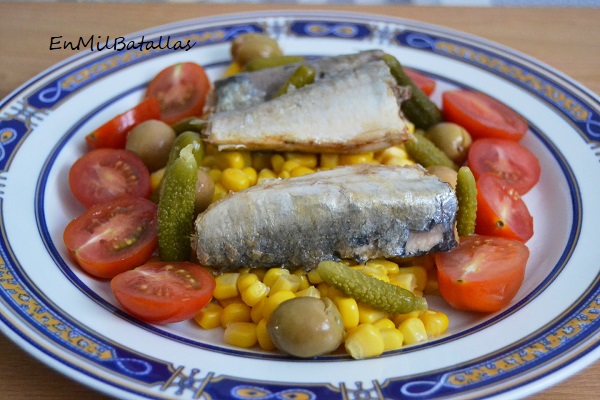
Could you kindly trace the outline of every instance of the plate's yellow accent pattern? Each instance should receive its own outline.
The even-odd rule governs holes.
[[[0,257],[0,286],[4,293],[8,294],[13,302],[24,312],[47,331],[55,335],[54,337],[67,343],[69,347],[87,355],[102,360],[113,359],[114,355],[105,345],[86,336],[49,312],[46,308],[42,306],[36,298],[28,293],[19,280],[15,278],[11,271],[7,268],[5,260]]]
[[[448,383],[458,386],[462,386],[479,382],[486,379],[492,378],[533,361],[536,361],[554,351],[575,337],[594,323],[600,314],[600,293],[595,298],[570,320],[557,329],[547,332],[545,336],[525,347],[519,348],[514,352],[503,356],[499,359],[487,361],[473,368],[461,371],[448,377]]]

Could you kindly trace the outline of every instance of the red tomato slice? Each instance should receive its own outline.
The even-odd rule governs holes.
[[[69,172],[69,182],[72,193],[81,203],[87,207],[125,195],[136,197],[149,197],[151,193],[150,173],[139,157],[132,152],[122,149],[97,149],[87,153],[74,163]]]
[[[185,62],[173,65],[163,70],[150,82],[145,95],[146,98],[155,98],[160,102],[161,119],[168,124],[173,124],[187,117],[198,116],[202,114],[203,109],[210,87],[210,83],[204,68],[197,64],[192,62]]]
[[[476,178],[486,173],[492,173],[504,182],[506,186],[514,188],[521,195],[527,193],[539,180],[541,172],[540,164],[536,156],[523,146],[517,142],[508,140],[487,138],[474,141],[470,148],[468,156],[468,164]]]
[[[437,267],[439,288],[444,299],[453,307],[462,310],[485,312],[492,312],[497,311],[507,306],[517,293],[523,282],[525,269],[529,254],[529,249],[519,241],[504,238],[473,235],[461,238],[458,247],[449,252],[437,253],[435,257]]]
[[[125,148],[127,135],[134,127],[143,122],[149,120],[161,118],[159,103],[156,99],[152,98],[144,101],[132,109],[115,117],[91,133],[86,136],[86,141],[90,149],[105,148]]]
[[[442,103],[443,113],[445,120],[456,123],[462,126],[469,132],[473,139],[485,137],[493,137],[506,139],[515,141],[519,141],[525,134],[528,128],[527,122],[517,113],[499,101],[484,94],[466,90],[455,90],[442,93]]]
[[[129,314],[145,322],[160,324],[183,321],[194,317],[211,299],[216,285],[214,277],[206,269],[189,262],[152,262],[118,275],[111,280],[111,287],[118,301]]]
[[[527,207],[515,189],[504,186],[503,182],[495,176],[491,174],[485,174],[480,176],[476,183],[477,189],[477,211],[475,232],[482,235],[499,236],[518,240],[525,242],[533,236],[533,219]]]
[[[111,278],[120,273],[140,265],[147,261],[156,249],[158,244],[157,233],[157,205],[151,201],[143,198],[123,197],[93,206],[80,216],[69,223],[64,231],[63,240],[70,253],[77,263],[89,274],[102,278]]]
[[[418,87],[428,96],[432,94],[435,89],[436,85],[436,81],[430,78],[408,68],[404,68],[404,71],[413,82]]]

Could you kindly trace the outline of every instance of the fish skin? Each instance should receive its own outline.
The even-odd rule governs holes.
[[[220,150],[234,149],[319,152],[355,153],[380,150],[403,142],[411,137],[406,120],[401,110],[401,103],[410,96],[410,88],[399,86],[384,61],[374,61],[319,81],[252,107],[209,115],[203,137],[206,142],[217,145]]]
[[[381,60],[385,53],[381,50],[368,50],[361,52],[317,59],[253,72],[240,73],[214,82],[214,88],[207,103],[207,110],[216,113],[251,107],[271,99],[288,80],[299,65],[307,65],[315,70],[315,81],[329,78],[341,72],[353,69],[372,61]]]
[[[419,166],[391,166],[371,164],[359,164],[282,180],[274,179],[240,192],[230,194],[214,204],[196,218],[193,243],[199,263],[223,271],[239,268],[282,267],[290,269],[314,269],[320,261],[350,258],[362,263],[373,258],[412,257],[435,251],[449,251],[457,245],[454,230],[457,200],[451,187]]]

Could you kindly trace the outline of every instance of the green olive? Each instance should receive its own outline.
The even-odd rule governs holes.
[[[344,328],[341,315],[337,308],[331,300],[312,297],[297,297],[285,301],[277,307],[271,316],[267,325],[268,332],[273,342],[278,349],[291,355],[302,358],[310,358],[329,353],[337,349],[343,340]]]
[[[265,34],[255,33],[248,33],[236,37],[233,41],[231,47],[231,54],[234,60],[243,67],[249,62],[254,59],[261,58],[266,58],[276,56],[281,56],[283,53],[277,41]]]
[[[461,126],[453,123],[443,122],[435,125],[426,131],[425,136],[435,144],[439,148],[447,154],[449,158],[459,165],[463,164],[467,157],[468,151],[472,141],[470,134]]]
[[[142,160],[151,172],[155,171],[165,166],[168,160],[171,147],[176,137],[174,130],[167,124],[158,120],[149,120],[138,125],[131,130],[127,136],[126,143],[126,149],[136,153]]]
[[[196,215],[202,212],[211,204],[214,194],[214,190],[215,186],[213,180],[208,173],[201,169],[199,169],[197,175],[195,197],[194,205]]]
[[[451,168],[445,166],[437,165],[427,167],[427,171],[431,174],[436,176],[446,183],[450,184],[453,189],[457,188],[456,187],[457,179],[457,172]]]

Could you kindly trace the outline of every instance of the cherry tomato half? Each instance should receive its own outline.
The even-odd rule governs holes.
[[[63,240],[70,253],[77,263],[89,274],[102,278],[111,278],[120,273],[140,265],[147,261],[156,249],[158,244],[157,233],[157,205],[149,200],[137,197],[122,197],[111,201],[92,206],[86,212],[69,223],[64,231]]]
[[[85,154],[72,165],[69,174],[69,184],[72,193],[81,203],[87,207],[125,195],[136,197],[149,197],[151,193],[150,173],[140,158],[132,152],[122,149],[96,149]]]
[[[505,186],[502,181],[492,174],[482,174],[476,182],[477,190],[477,210],[475,232],[482,235],[499,236],[518,240],[525,242],[533,236],[533,219],[526,205],[516,190]]]
[[[476,178],[485,173],[492,173],[504,182],[507,187],[513,188],[521,195],[526,193],[539,181],[541,170],[539,162],[536,156],[530,151],[519,143],[513,141],[501,139],[486,138],[474,141],[470,148],[468,156],[468,164]]]
[[[453,307],[462,310],[485,312],[492,312],[497,311],[507,306],[517,293],[523,282],[525,269],[529,254],[529,249],[519,241],[504,238],[473,235],[461,238],[458,247],[449,252],[442,252],[435,255],[438,277],[439,289],[444,299]]]
[[[151,262],[144,265],[118,275],[111,280],[111,287],[118,301],[128,313],[142,321],[160,324],[183,321],[192,318],[210,301],[216,285],[214,277],[206,269],[189,262]]]
[[[115,117],[91,133],[86,136],[86,141],[90,149],[105,148],[125,148],[127,134],[136,126],[141,123],[148,120],[157,119],[161,118],[159,103],[155,98],[145,100],[130,110]]]
[[[432,94],[435,89],[436,85],[436,81],[428,77],[408,68],[404,68],[404,71],[413,82],[418,87],[428,96]]]
[[[493,137],[506,139],[515,141],[519,141],[525,134],[528,128],[527,122],[517,113],[499,101],[484,94],[472,91],[459,89],[459,90],[446,91],[442,95],[442,103],[443,113],[445,120],[456,123],[464,127],[474,139],[486,137]]]
[[[184,118],[201,115],[210,87],[210,83],[204,68],[197,64],[192,62],[185,62],[169,66],[152,79],[146,91],[145,98],[156,98],[160,105],[161,115],[161,119],[168,124],[174,124]]]

